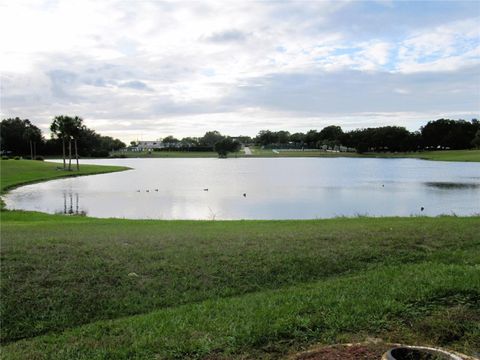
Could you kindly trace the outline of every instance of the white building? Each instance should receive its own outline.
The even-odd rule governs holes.
[[[137,147],[138,149],[138,151],[142,151],[156,149],[161,149],[165,147],[165,143],[164,145],[161,140],[157,140],[153,141],[138,141]]]

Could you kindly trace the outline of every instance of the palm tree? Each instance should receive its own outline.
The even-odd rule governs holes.
[[[50,129],[55,136],[62,139],[63,163],[63,167],[65,171],[66,167],[65,141],[68,140],[69,157],[69,161],[68,170],[71,171],[72,147],[72,139],[76,140],[75,141],[75,151],[77,163],[77,170],[79,170],[78,154],[77,139],[80,133],[83,126],[82,124],[83,120],[77,116],[73,117],[65,116],[56,116],[53,121],[51,125]]]
[[[33,160],[34,160],[33,147],[33,137],[34,135],[32,130],[29,126],[25,131],[23,135],[24,139],[27,141],[28,141],[30,148],[30,159]]]
[[[74,141],[75,155],[77,171],[79,171],[80,170],[79,165],[78,146],[77,141],[80,136],[81,132],[85,130],[85,126],[82,123],[83,121],[84,120],[76,116],[73,118],[72,127],[68,130],[70,130],[70,134]]]
[[[66,135],[65,128],[65,123],[64,116],[56,116],[53,121],[50,127],[52,134],[58,138],[62,139],[62,149],[63,167],[64,171],[66,169],[66,165],[65,146],[65,139]]]
[[[29,143],[31,159],[34,160],[36,157],[36,143],[40,138],[41,140],[41,133],[39,129],[33,125],[27,120],[26,125],[25,132],[24,130],[23,138]]]

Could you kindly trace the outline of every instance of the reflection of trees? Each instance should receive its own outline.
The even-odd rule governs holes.
[[[63,212],[64,214],[75,215],[80,215],[85,216],[87,213],[83,210],[79,210],[79,194],[77,193],[73,194],[72,192],[67,193],[65,192],[63,193],[64,203],[64,208]]]

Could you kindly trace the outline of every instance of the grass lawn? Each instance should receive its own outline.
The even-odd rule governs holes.
[[[103,173],[126,170],[126,167],[112,166],[84,165],[80,164],[80,171],[76,171],[76,166],[72,164],[72,171],[65,171],[61,169],[62,164],[57,163],[29,160],[12,160],[0,160],[0,169],[1,175],[0,179],[1,187],[1,192],[19,185],[65,177],[70,176],[77,176]]]
[[[461,161],[480,162],[480,150],[446,150],[442,151],[430,151],[420,152],[418,155],[419,158],[428,160],[449,161]],[[418,157],[413,154],[407,154],[412,157]]]
[[[351,153],[340,153],[320,151],[281,151],[276,153],[269,149],[262,149],[259,147],[251,147],[252,155],[246,156],[243,151],[228,155],[228,157],[344,157],[367,158],[416,158],[428,160],[447,161],[463,161],[480,162],[480,150],[455,150],[433,151],[425,151],[413,153],[367,153],[363,154]],[[112,155],[124,155],[130,158],[214,158],[218,157],[217,152],[207,152],[165,151],[163,152],[153,152],[150,154],[147,152],[123,152],[115,153]]]
[[[211,158],[217,158],[218,154],[213,151],[154,151],[150,153],[145,151],[141,152],[116,152],[111,155],[116,156],[125,156],[129,158]],[[234,156],[233,154],[229,156]]]
[[[340,153],[320,151],[281,151],[275,154],[272,150],[255,147],[252,150],[252,157],[345,157],[368,158],[417,158],[426,160],[447,161],[459,161],[480,162],[480,150],[454,150],[432,151],[424,151],[413,153],[367,153],[363,154],[353,153]]]
[[[280,358],[316,343],[332,343],[364,340],[368,336],[382,337],[385,341],[441,345],[474,355],[480,349],[480,217],[461,217],[364,218],[297,221],[155,221],[104,219],[13,211],[1,211],[1,289],[0,296],[2,359],[181,359],[185,358],[212,359]],[[8,165],[2,163],[2,184],[24,181],[16,172],[3,172],[15,160],[8,160]]]

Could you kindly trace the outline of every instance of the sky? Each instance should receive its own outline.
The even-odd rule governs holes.
[[[50,0],[44,1],[0,0],[0,114],[2,119],[12,117],[28,118],[48,136],[50,123],[55,115],[82,116],[86,125],[102,134],[119,138],[127,142],[134,140],[152,140],[168,136],[200,136],[210,129],[230,135],[256,135],[261,129],[297,131],[322,128],[334,124],[346,130],[377,126],[396,125],[415,130],[429,121],[444,117],[470,119],[480,117],[480,1],[220,1],[167,1],[129,0],[76,1]]]

